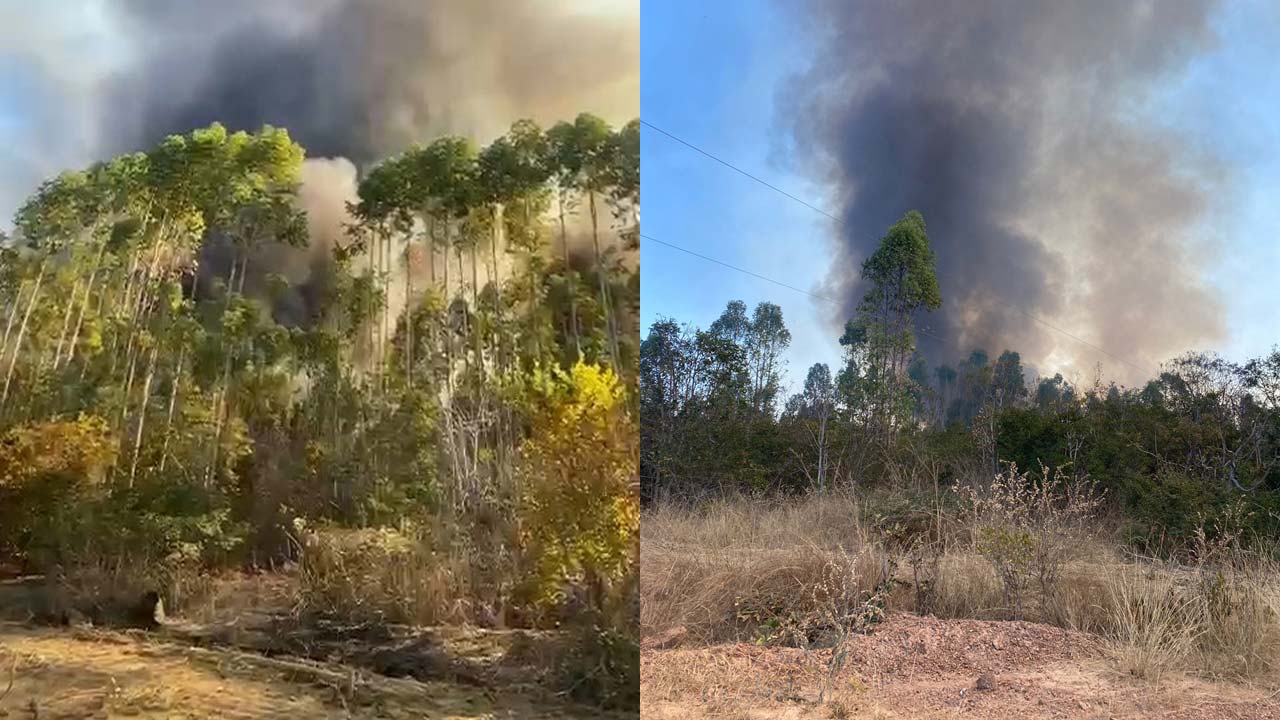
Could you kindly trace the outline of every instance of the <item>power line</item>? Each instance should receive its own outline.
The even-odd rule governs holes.
[[[811,297],[838,305],[844,305],[839,300],[827,296],[816,294],[746,269],[728,263],[712,257],[696,252],[675,244],[641,233],[641,238],[657,243],[699,258],[722,266]]]
[[[838,217],[750,173],[745,170],[714,155],[642,119],[641,124],[729,168],[772,190],[773,190],[802,205],[841,224],[845,222]]]
[[[830,219],[843,226],[848,226],[845,220],[790,193],[723,159],[645,120],[641,119],[643,125],[671,139],[792,200]],[[1108,357],[1143,372],[1152,372],[1151,368],[1145,368],[1112,353],[1103,348],[1060,328],[989,292],[982,291],[991,298],[1042,325],[1099,352]],[[791,289],[832,302],[838,302],[833,299],[818,296],[769,278],[733,266],[723,262],[647,236],[641,236],[682,251]]]
[[[713,263],[802,294],[843,307],[844,303],[833,297],[813,293],[755,272],[731,264],[710,256],[705,255],[681,246],[641,233],[640,237],[647,240]],[[915,328],[915,331],[938,340],[945,339],[923,328]]]

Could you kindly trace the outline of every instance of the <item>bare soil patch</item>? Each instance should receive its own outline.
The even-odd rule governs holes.
[[[545,688],[545,676],[558,651],[559,637],[553,632],[484,629],[466,626],[425,628],[375,623],[347,624],[319,621],[303,622],[288,612],[288,579],[282,576],[228,578],[212,589],[217,601],[207,600],[151,632],[92,626],[59,627],[37,621],[50,603],[45,585],[38,579],[0,581],[0,720],[49,720],[55,718],[268,718],[586,718],[626,716],[564,701]]]
[[[945,620],[895,612],[869,634],[852,638],[845,666],[832,681],[823,702],[817,702],[833,651],[760,646],[748,643],[730,643],[704,647],[673,647],[672,637],[648,638],[641,657],[642,717],[654,718],[1038,718],[1214,720],[1280,719],[1280,679],[1248,685],[1211,682],[1182,674],[1167,673],[1157,684],[1118,674],[1097,637],[1037,623],[1003,621]]]

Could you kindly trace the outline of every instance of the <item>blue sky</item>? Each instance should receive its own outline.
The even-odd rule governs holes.
[[[724,12],[725,5],[645,0],[642,6],[641,118],[673,133],[818,206],[827,208],[822,188],[787,166],[776,150],[774,98],[778,84],[805,64],[801,33],[781,6],[767,0],[747,0],[733,4],[735,12]],[[826,273],[830,220],[646,128],[642,128],[642,176],[645,234],[709,255],[804,289],[813,288]],[[794,375],[801,377],[810,363],[838,361],[839,347],[817,300],[651,242],[642,241],[642,332],[659,317],[671,317],[706,328],[732,299],[744,300],[750,308],[765,300],[779,304],[793,337],[789,360]]]
[[[1226,4],[1213,19],[1221,42],[1157,92],[1144,120],[1174,128],[1189,144],[1221,158],[1228,170],[1228,181],[1204,230],[1218,245],[1218,252],[1204,260],[1203,279],[1219,290],[1227,312],[1228,342],[1214,349],[1237,361],[1264,353],[1280,341],[1280,116],[1280,32],[1280,9],[1264,0],[1248,0]],[[821,207],[837,210],[820,183],[789,163],[780,145],[786,134],[774,108],[778,85],[809,62],[805,36],[788,3],[758,0],[729,3],[691,3],[674,0],[643,0],[641,117]],[[830,220],[682,146],[646,127],[641,141],[646,234],[815,292],[829,270]],[[642,328],[665,316],[705,328],[731,299],[744,300],[750,308],[763,299],[779,304],[793,335],[788,378],[794,387],[812,362],[837,363],[841,354],[825,303],[651,242],[643,242]]]

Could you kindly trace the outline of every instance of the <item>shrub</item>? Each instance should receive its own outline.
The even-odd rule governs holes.
[[[1102,503],[1103,493],[1091,481],[1069,477],[1060,469],[1050,470],[1042,466],[1039,478],[1018,471],[1016,465],[1010,464],[1005,472],[998,474],[986,488],[967,490],[975,549],[992,563],[1003,585],[1007,610],[1015,619],[1023,616],[1027,591],[1034,584],[1041,592],[1041,610],[1048,610],[1059,587],[1059,581],[1064,564],[1078,551],[1081,541],[1090,535],[1088,523]]]
[[[116,442],[106,421],[97,416],[83,415],[72,421],[53,421],[17,426],[0,435],[0,554],[7,552],[31,562],[31,553],[41,554],[41,550],[55,550],[63,544],[63,538],[78,521],[82,503],[99,499],[106,473],[114,465]]]
[[[523,489],[519,514],[523,540],[531,570],[524,594],[535,606],[546,610],[563,602],[567,585],[586,585],[591,588],[593,607],[601,604],[605,587],[624,578],[636,561],[639,524],[639,502],[635,481],[638,471],[637,432],[625,404],[625,390],[610,369],[578,363],[568,373],[555,368],[533,374],[532,381],[522,388],[524,404],[529,408],[530,428],[528,439],[521,446],[522,458],[519,471]]]
[[[561,691],[574,699],[610,709],[630,710],[633,714],[639,710],[640,649],[637,636],[639,592],[639,577],[633,572],[607,597],[601,609],[590,609],[571,622],[568,635],[557,664],[556,683]]]
[[[557,669],[557,686],[571,698],[608,709],[639,710],[640,647],[633,630],[588,622],[578,622],[572,630]]]

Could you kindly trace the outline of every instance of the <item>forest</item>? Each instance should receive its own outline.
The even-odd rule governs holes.
[[[1070,382],[1061,375],[1033,378],[1016,350],[974,350],[958,364],[931,364],[918,347],[924,317],[945,302],[923,216],[911,211],[887,230],[860,268],[864,296],[840,336],[843,364],[810,366],[798,391],[786,396],[783,386],[791,337],[778,304],[731,302],[706,330],[659,318],[640,345],[641,632],[646,648],[643,698],[674,713],[711,705],[703,688],[714,685],[721,708],[808,703],[836,717],[879,717],[887,705],[916,706],[931,692],[938,717],[1025,701],[1041,717],[1069,677],[1088,693],[1042,716],[1091,717],[1098,707],[1135,705],[1143,716],[1173,717],[1190,696],[1160,683],[1209,683],[1193,717],[1230,692],[1261,689],[1241,706],[1260,708],[1273,699],[1280,650],[1280,350],[1242,363],[1195,351],[1167,361],[1142,387]]]
[[[362,172],[337,239],[314,238],[302,194],[305,151],[283,127],[233,132],[217,123],[46,181],[19,209],[0,256],[0,565],[46,577],[68,604],[100,609],[106,598],[158,590],[171,612],[192,606],[219,573],[288,570],[299,579],[290,601],[297,615],[399,623],[556,628],[572,617],[577,639],[557,667],[556,690],[610,707],[636,702],[635,596],[638,543],[638,341],[639,123],[616,128],[587,113],[544,129],[524,119],[484,147],[458,135],[430,138]]]
[[[933,365],[917,351],[916,320],[943,303],[922,216],[912,212],[891,228],[860,270],[867,292],[839,340],[845,358],[835,372],[824,363],[809,367],[798,392],[784,398],[782,380],[790,337],[778,306],[764,301],[751,311],[740,301],[729,302],[721,316],[704,331],[666,318],[651,325],[640,350],[643,494],[646,502],[737,492],[792,493],[844,487],[895,488],[956,484],[999,473],[1011,463],[1022,469],[1061,468],[1099,482],[1133,543],[1169,549],[1189,538],[1203,514],[1213,518],[1239,501],[1248,506],[1248,531],[1273,539],[1280,531],[1280,350],[1239,364],[1209,352],[1191,352],[1170,360],[1143,387],[1129,388],[1095,378],[1090,384],[1074,384],[1061,376],[1031,377],[1016,350],[1004,349],[997,355],[979,347],[958,363]]]

